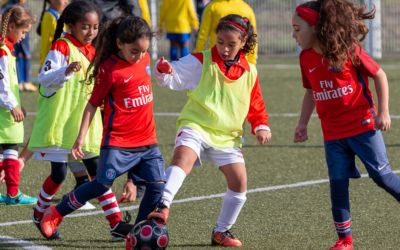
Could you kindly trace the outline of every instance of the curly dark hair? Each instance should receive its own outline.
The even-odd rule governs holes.
[[[355,65],[359,65],[360,61],[355,52],[356,45],[360,44],[364,39],[369,30],[362,20],[369,19],[373,19],[375,15],[375,7],[368,11],[366,5],[361,5],[355,4],[347,0],[320,0],[318,1],[310,1],[301,5],[307,7],[319,12],[320,16],[316,28],[316,35],[324,57],[329,61],[330,66],[340,69],[345,63],[349,57]]]
[[[220,19],[220,20],[216,29],[217,33],[222,30],[232,31],[236,31],[240,32],[241,36],[242,39],[246,39],[245,44],[242,50],[245,54],[254,53],[254,51],[257,41],[257,36],[254,32],[254,29],[250,22],[248,18],[238,15],[234,14],[230,14]],[[229,22],[232,22],[238,25],[243,28],[244,29],[242,29]]]
[[[96,52],[87,72],[90,72],[90,69],[93,68],[93,72],[87,77],[87,82],[91,83],[93,79],[98,75],[100,65],[113,54],[117,54],[119,50],[117,46],[117,38],[122,43],[133,43],[137,40],[141,38],[145,37],[151,40],[153,34],[148,24],[143,18],[130,15],[124,17],[120,17],[108,22],[105,28],[100,33],[96,45]]]

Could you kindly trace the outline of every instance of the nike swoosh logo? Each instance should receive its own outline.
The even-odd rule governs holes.
[[[313,67],[315,68],[309,69],[309,73],[311,73],[318,67]]]
[[[382,165],[384,166],[379,166],[378,169],[378,171],[380,171],[386,167],[388,165]]]
[[[128,79],[124,79],[124,83],[130,82],[129,81],[133,76],[134,75],[130,76]]]

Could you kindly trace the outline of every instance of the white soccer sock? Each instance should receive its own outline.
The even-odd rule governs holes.
[[[220,232],[224,232],[230,229],[234,223],[235,223],[244,204],[246,200],[246,192],[239,193],[228,189],[225,195],[219,217],[218,216],[217,224],[214,230]]]
[[[170,207],[171,204],[174,198],[174,197],[182,185],[186,177],[186,174],[183,169],[177,166],[173,165],[172,165],[167,169],[166,174],[166,179],[167,179],[164,190],[162,199],[165,206]]]

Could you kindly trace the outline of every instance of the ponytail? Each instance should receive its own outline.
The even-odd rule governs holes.
[[[2,17],[0,39],[1,39],[0,44],[2,47],[5,43],[5,40],[7,32],[9,22],[11,14],[12,14],[12,8],[10,8],[4,13],[3,13]]]

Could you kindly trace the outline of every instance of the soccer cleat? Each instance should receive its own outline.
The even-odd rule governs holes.
[[[58,227],[61,223],[63,218],[56,209],[56,207],[55,206],[51,206],[44,211],[43,217],[40,223],[41,231],[45,237],[46,238],[48,239],[57,232]]]
[[[153,219],[164,225],[168,223],[169,210],[170,209],[161,202],[157,204],[155,209],[149,214],[147,218],[149,219]]]
[[[5,203],[6,197],[7,196],[5,196],[0,193],[0,204]]]
[[[6,205],[32,205],[36,204],[37,200],[39,200],[35,197],[33,197],[23,194],[20,190],[17,195],[13,197],[8,195],[6,196],[5,197],[4,201]]]
[[[134,225],[128,223],[124,221],[119,221],[114,227],[110,229],[110,233],[112,237],[112,241],[115,241],[124,240],[129,233],[132,229]]]
[[[214,246],[233,247],[242,247],[243,245],[240,240],[234,237],[232,233],[228,230],[224,232],[220,232],[214,231],[212,233],[212,240],[211,238],[212,243],[210,243]]]
[[[33,214],[32,219],[32,220],[35,225],[38,229],[42,235],[44,237],[48,240],[60,240],[62,239],[61,235],[58,230],[52,235],[51,235],[48,239],[42,231],[41,228],[40,224],[40,220],[36,219]]]
[[[350,241],[347,237],[345,238],[339,238],[334,245],[330,247],[330,250],[353,250],[353,244],[351,239]]]

